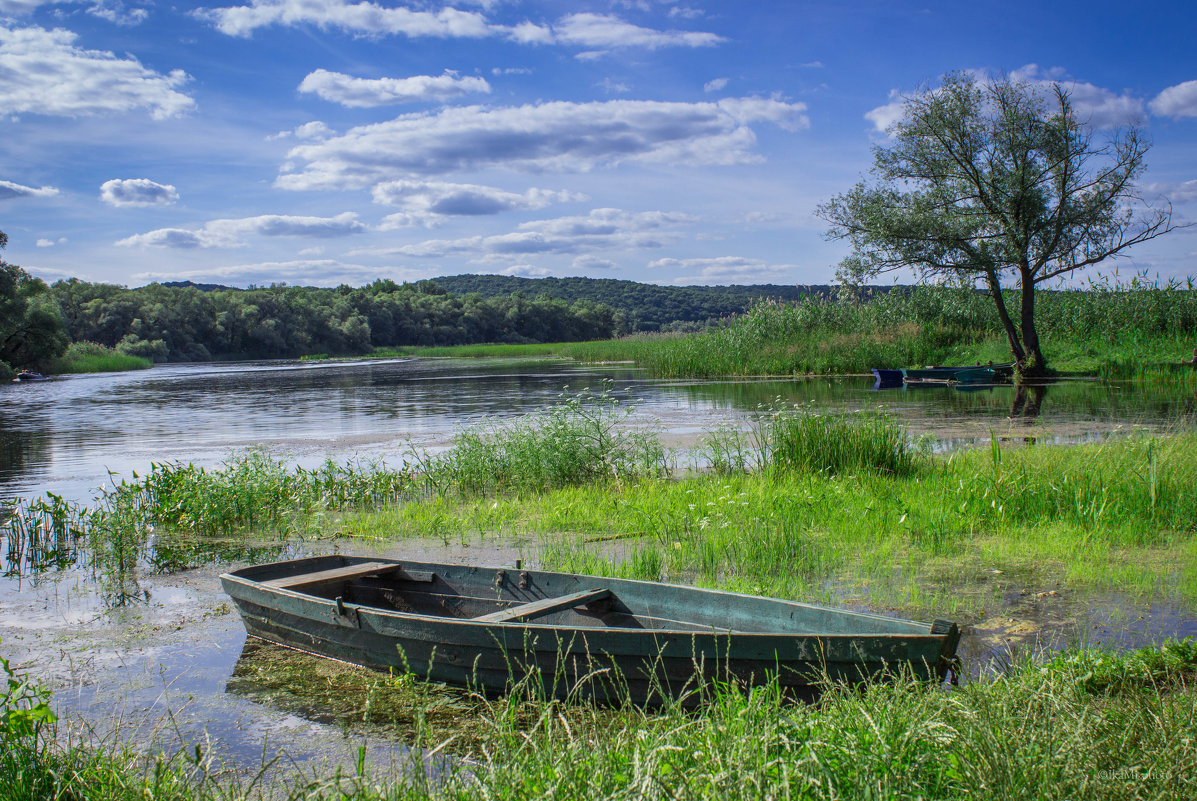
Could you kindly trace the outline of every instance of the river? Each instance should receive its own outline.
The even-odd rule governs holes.
[[[157,366],[147,371],[67,376],[44,382],[0,386],[0,498],[55,493],[84,503],[106,482],[146,471],[153,462],[181,461],[216,466],[238,449],[261,448],[276,457],[310,467],[327,459],[400,461],[414,449],[435,450],[447,446],[456,433],[487,418],[512,418],[560,401],[563,395],[607,387],[636,411],[629,422],[651,427],[676,453],[681,467],[692,463],[691,449],[700,435],[721,425],[743,426],[765,404],[813,403],[822,408],[884,408],[899,416],[913,435],[929,435],[940,450],[988,442],[991,433],[1007,441],[1085,442],[1138,427],[1161,430],[1193,415],[1197,402],[1191,390],[1071,381],[1044,388],[1020,399],[1012,386],[985,387],[969,391],[944,388],[873,390],[871,377],[802,378],[782,380],[662,381],[627,365],[579,365],[569,360],[522,361],[437,359],[329,362],[277,361]]]

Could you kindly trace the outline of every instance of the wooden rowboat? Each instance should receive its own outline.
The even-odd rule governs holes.
[[[959,634],[956,624],[941,620],[928,624],[742,594],[658,583],[519,569],[410,562],[332,555],[248,567],[221,575],[223,587],[237,605],[249,635],[319,655],[376,668],[400,668],[433,680],[500,694],[530,675],[551,695],[649,703],[683,695],[701,680],[721,680],[753,685],[776,679],[784,690],[808,693],[824,678],[854,682],[906,665],[920,678],[942,680],[953,662]]]
[[[961,383],[966,384],[990,384],[1009,380],[1013,372],[1013,364],[990,364],[988,365],[956,366],[940,366],[921,368],[904,368],[902,372],[905,383],[909,385],[937,385]]]

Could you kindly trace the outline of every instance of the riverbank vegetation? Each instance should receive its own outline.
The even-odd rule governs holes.
[[[124,353],[94,342],[72,342],[61,356],[49,362],[47,371],[54,374],[95,373],[148,369],[153,366],[153,361],[147,358]]]
[[[546,297],[529,298],[519,294],[498,298],[451,294],[429,281],[404,284],[383,280],[358,288],[273,287],[244,289],[151,285],[134,289],[72,280],[56,282],[50,289],[72,341],[94,341],[125,353],[163,361],[202,361],[241,358],[273,358],[314,354],[362,354],[374,347],[495,342],[517,343],[609,338],[621,330],[621,317],[610,307],[581,300],[572,304]]]
[[[746,312],[760,300],[794,302],[810,297],[831,297],[837,295],[837,287],[826,285],[737,284],[708,286],[676,286],[648,284],[625,280],[579,277],[556,277],[534,278],[488,274],[467,274],[431,279],[448,292],[460,294],[476,293],[484,297],[500,297],[519,292],[529,297],[547,296],[570,303],[585,301],[608,306],[621,312],[626,322],[626,332],[694,331]]]
[[[69,341],[44,282],[30,275],[18,266],[7,263],[0,257],[0,380],[12,379],[18,369],[40,369],[63,352]],[[7,246],[8,236],[0,230],[0,251]]]
[[[1007,361],[1009,344],[990,297],[975,290],[934,286],[843,289],[796,287],[792,300],[750,300],[745,292],[727,294],[748,311],[701,324],[678,318],[688,333],[637,333],[643,296],[624,287],[613,296],[619,307],[591,300],[587,291],[570,283],[571,302],[550,296],[453,294],[431,281],[402,284],[381,280],[360,288],[267,287],[243,290],[220,287],[150,285],[135,289],[70,280],[48,287],[11,265],[4,265],[10,284],[0,333],[15,325],[26,333],[5,342],[39,343],[38,354],[9,354],[11,363],[54,371],[130,368],[134,363],[117,357],[136,357],[157,362],[305,356],[403,356],[566,357],[585,362],[635,362],[661,377],[772,376],[863,373],[874,367]],[[1187,380],[1197,373],[1182,368],[1197,340],[1197,291],[1193,284],[1157,283],[1140,276],[1124,283],[1099,279],[1083,290],[1037,291],[1037,332],[1050,346],[1053,366],[1061,373],[1114,379]],[[658,297],[670,314],[690,315],[685,288],[653,288],[654,293],[682,293],[670,301]],[[1003,306],[1019,316],[1021,296],[1008,289]],[[69,340],[76,344],[66,358],[58,359]],[[649,327],[671,328],[656,318]]]
[[[455,758],[454,736],[433,739],[430,725],[417,717],[409,763],[394,773],[373,770],[362,760],[354,771],[295,777],[276,789],[232,777],[200,747],[145,758],[130,748],[65,737],[46,706],[48,694],[4,663],[10,684],[23,689],[0,697],[0,795],[6,801],[30,799],[172,799],[198,801],[283,797],[290,799],[604,799],[662,797],[678,799],[839,798],[936,799],[976,798],[1187,799],[1197,793],[1197,754],[1191,740],[1197,709],[1197,643],[1173,641],[1126,654],[1071,650],[1047,659],[1021,660],[1004,670],[950,691],[900,677],[862,688],[829,687],[813,705],[786,701],[770,686],[745,694],[729,687],[708,687],[699,711],[568,705],[516,693],[505,699],[466,698],[473,748],[468,759]]]
[[[1009,347],[990,298],[970,290],[926,286],[877,294],[866,292],[849,303],[838,299],[813,298],[790,304],[768,302],[755,305],[748,313],[701,333],[685,335],[640,335],[607,341],[563,344],[552,352],[587,362],[632,361],[663,377],[701,377],[867,373],[871,368],[937,364],[1003,363],[1009,361]],[[1197,340],[1197,288],[1192,283],[1157,285],[1138,278],[1124,284],[1096,283],[1087,289],[1037,293],[1038,329],[1058,373],[1116,379],[1190,380],[1197,372],[1180,364],[1191,359]],[[1009,291],[1005,302],[1017,315],[1019,296]]]
[[[611,393],[563,398],[553,409],[507,425],[487,424],[462,434],[444,453],[409,453],[402,464],[290,467],[250,452],[217,470],[164,464],[114,485],[86,511],[55,497],[14,505],[4,524],[10,562],[47,570],[83,560],[115,588],[131,567],[170,572],[210,561],[263,561],[321,538],[390,542],[397,537],[436,538],[465,546],[492,537],[532,534],[528,557],[544,567],[707,585],[784,597],[982,620],[1023,592],[1041,603],[1083,604],[1087,594],[1107,592],[1192,605],[1197,596],[1197,435],[1183,428],[1164,436],[1132,435],[1089,445],[1026,445],[938,455],[910,440],[894,419],[878,414],[824,414],[810,407],[769,408],[751,428],[710,431],[699,448],[704,472],[675,464],[649,431],[639,430]],[[657,793],[674,798],[777,797],[1008,798],[1048,789],[1060,798],[1187,798],[1196,790],[1197,755],[1190,738],[1197,715],[1197,644],[1185,640],[1122,654],[1087,648],[973,667],[973,680],[950,690],[899,678],[865,688],[831,687],[811,706],[785,701],[769,686],[746,695],[732,688],[712,686],[698,711],[562,705],[537,696],[530,686],[503,700],[456,694],[450,706],[469,721],[468,732],[448,731],[435,715],[413,715],[408,743],[438,766],[394,776],[369,771],[297,778],[280,792],[295,798],[618,798]],[[229,799],[255,796],[257,784],[237,781],[198,751],[146,757],[125,746],[70,738],[42,713],[35,736],[18,727],[46,697],[15,672],[10,678],[0,763],[11,797]],[[362,715],[379,706],[388,681],[411,696],[412,676],[366,681]],[[112,603],[139,602],[122,588]],[[449,702],[427,694],[416,706]]]
[[[215,470],[166,463],[111,487],[89,510],[55,499],[17,504],[7,524],[10,551],[51,567],[89,552],[91,559],[171,570],[249,553],[265,544],[331,537],[386,541],[401,537],[424,537],[465,544],[492,536],[533,535],[536,558],[549,568],[715,586],[815,602],[853,602],[916,616],[944,612],[980,618],[1007,591],[1111,592],[1197,603],[1197,434],[1183,428],[1169,435],[1131,435],[1089,445],[1009,447],[995,438],[988,449],[937,455],[912,442],[892,418],[870,413],[822,414],[809,407],[772,409],[747,430],[727,429],[707,433],[693,459],[711,469],[690,472],[665,450],[652,432],[628,427],[624,408],[606,395],[565,398],[559,406],[509,425],[486,424],[460,434],[450,449],[436,454],[408,452],[400,466],[327,464],[317,469],[291,468],[252,451]]]

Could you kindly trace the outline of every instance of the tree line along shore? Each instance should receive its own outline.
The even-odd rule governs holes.
[[[863,373],[874,367],[1009,361],[1009,348],[988,293],[941,286],[862,288],[756,286],[762,294],[705,292],[587,279],[549,285],[539,295],[520,289],[506,295],[454,294],[433,281],[399,284],[382,280],[361,288],[273,287],[244,289],[154,284],[133,289],[72,279],[47,286],[12,265],[3,265],[9,299],[0,318],[0,363],[55,373],[134,369],[158,362],[389,354],[567,356],[584,361],[634,361],[665,377]],[[1190,358],[1197,335],[1197,292],[1192,283],[1156,283],[1139,276],[1127,282],[1095,281],[1085,288],[1038,292],[1036,315],[1044,350],[1056,371],[1121,378],[1157,373]],[[674,291],[684,302],[670,310],[682,319],[651,321],[652,330],[635,330],[645,306]],[[1018,312],[1019,293],[1007,291],[1006,305]],[[571,300],[549,295],[566,285]],[[742,309],[720,317],[704,316],[728,308]],[[446,282],[469,286],[460,275]]]

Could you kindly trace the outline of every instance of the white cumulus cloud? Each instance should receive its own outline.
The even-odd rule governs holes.
[[[59,194],[59,189],[52,187],[42,187],[38,188],[26,186],[5,180],[0,180],[0,200],[12,199],[26,197],[51,197]]]
[[[290,130],[281,131],[276,134],[265,137],[267,141],[282,139],[293,137],[304,141],[323,140],[335,135],[335,131],[322,121],[310,121]]]
[[[689,47],[711,46],[724,42],[724,38],[713,33],[684,31],[663,31],[637,26],[613,16],[593,13],[576,13],[563,18],[552,27],[558,41],[566,44],[604,50],[618,48],[635,47],[649,49],[678,46]]]
[[[126,6],[122,0],[95,0],[88,9],[87,13],[117,25],[124,26],[131,26],[140,24],[148,18],[149,13],[146,9],[135,7],[131,8]]]
[[[1197,80],[1191,80],[1166,88],[1155,97],[1149,104],[1150,110],[1158,116],[1183,117],[1197,117]]]
[[[1154,182],[1143,187],[1146,193],[1159,194],[1172,203],[1179,204],[1197,201],[1197,179],[1173,183],[1165,182]]]
[[[308,24],[369,36],[402,34],[411,37],[458,37],[475,38],[493,35],[498,31],[480,13],[449,8],[436,11],[415,10],[404,7],[385,7],[372,2],[348,2],[344,0],[254,0],[248,5],[198,10],[195,14],[212,22],[223,33],[234,36],[249,36],[258,28],[274,25],[289,26]]]
[[[213,220],[198,229],[165,228],[131,236],[115,243],[120,246],[161,247],[183,249],[240,247],[245,245],[245,237],[250,235],[325,238],[339,237],[366,232],[368,228],[357,220],[354,212],[346,212],[332,217],[321,217],[274,215],[264,215],[246,218]]]
[[[766,120],[791,130],[809,126],[804,104],[754,98],[697,103],[618,100],[588,103],[558,102],[503,108],[471,106],[445,109],[435,114],[408,114],[386,122],[359,127],[323,142],[297,146],[288,153],[288,164],[304,163],[299,167],[283,168],[275,185],[292,190],[365,188],[384,181],[497,167],[523,171],[580,171],[631,161],[718,165],[758,162],[762,158],[754,152],[755,136],[748,123]]]
[[[148,17],[148,11],[143,8],[129,8],[120,0],[92,0],[85,12],[118,25],[136,25]],[[71,0],[0,0],[0,16],[9,16],[16,17],[30,14],[41,5],[58,5]]]
[[[262,27],[308,25],[339,30],[361,36],[403,35],[411,37],[466,38],[501,37],[520,44],[534,45],[557,44],[588,48],[582,57],[591,57],[616,48],[706,47],[724,42],[725,38],[710,32],[675,30],[659,30],[638,26],[612,15],[585,12],[566,15],[554,23],[523,21],[511,26],[495,23],[483,13],[447,7],[437,10],[399,6],[391,7],[368,1],[332,0],[253,0],[247,5],[200,9],[194,13],[227,35],[245,37]],[[482,4],[483,11],[490,11],[490,5]]]
[[[174,204],[180,198],[174,185],[160,184],[148,179],[112,179],[101,185],[100,196],[102,201],[115,207],[130,206],[162,206]]]
[[[177,90],[190,79],[183,71],[177,69],[165,75],[145,68],[132,56],[119,57],[108,51],[86,50],[75,46],[76,34],[62,29],[46,30],[38,27],[11,28],[0,26],[0,107],[7,113],[33,113],[60,116],[85,116],[145,109],[157,120],[181,114],[193,108],[194,100]]]
[[[605,270],[614,269],[617,265],[612,261],[595,256],[589,255],[582,255],[574,258],[571,266],[577,270]]]
[[[542,278],[551,275],[551,271],[549,269],[527,264],[516,264],[500,270],[498,274],[509,276],[532,278]]]
[[[596,209],[584,216],[572,216],[527,222],[519,225],[515,231],[505,234],[472,237],[450,240],[431,240],[402,247],[358,252],[378,256],[404,256],[434,258],[465,254],[492,261],[543,253],[578,254],[604,250],[659,248],[676,240],[680,235],[676,229],[696,223],[696,218],[686,214],[662,212],[630,212],[618,209]]]
[[[1078,119],[1098,128],[1110,128],[1136,123],[1142,118],[1144,109],[1143,101],[1126,93],[1118,94],[1090,83],[1075,80],[1062,68],[1043,69],[1036,64],[1028,64],[1010,73],[1012,81],[1024,83],[1048,96],[1053,85],[1057,84],[1067,92]],[[885,132],[895,123],[902,119],[905,100],[911,95],[893,89],[890,93],[890,102],[871,110],[864,115],[878,131]],[[969,70],[979,84],[992,79],[984,70]]]
[[[751,258],[730,256],[726,257],[698,258],[687,259],[665,258],[652,261],[647,265],[651,269],[663,269],[693,271],[698,272],[674,278],[674,283],[682,284],[695,283],[731,283],[752,284],[782,282],[789,282],[791,272],[797,265],[778,265]]]
[[[400,207],[403,211],[384,219],[383,229],[413,225],[432,225],[449,216],[470,216],[493,215],[515,210],[533,210],[543,208],[553,203],[585,200],[587,196],[576,193],[532,188],[522,193],[515,193],[488,186],[432,181],[392,181],[377,185],[372,192],[376,203]]]
[[[1042,69],[1037,64],[1029,64],[1011,73],[1011,79],[1025,81],[1046,90],[1052,83],[1058,83],[1069,95],[1075,112],[1079,119],[1099,128],[1110,128],[1134,123],[1142,118],[1144,109],[1142,100],[1125,93],[1118,94],[1090,83],[1078,81],[1072,78],[1062,68]]]
[[[492,87],[481,77],[461,77],[449,72],[436,76],[421,75],[404,78],[363,79],[321,69],[307,75],[298,88],[301,92],[314,93],[323,99],[348,107],[365,108],[404,103],[446,100],[470,93],[489,93]]]

